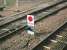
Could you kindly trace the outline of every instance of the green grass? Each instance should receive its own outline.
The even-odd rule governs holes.
[[[16,2],[16,0],[7,0],[7,6],[10,6],[15,4]]]
[[[6,6],[9,6],[7,7],[14,5],[16,2],[16,0],[6,0],[7,4]],[[4,5],[5,7],[4,2],[0,4],[0,7],[4,7]]]

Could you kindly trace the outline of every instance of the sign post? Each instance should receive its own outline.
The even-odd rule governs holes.
[[[28,28],[27,33],[33,35],[34,35],[34,30],[33,32],[34,28],[34,16],[32,15],[27,15],[27,22]]]

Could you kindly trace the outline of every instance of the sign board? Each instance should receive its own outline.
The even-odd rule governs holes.
[[[32,15],[27,15],[27,25],[31,27],[32,25],[34,28],[34,16]]]

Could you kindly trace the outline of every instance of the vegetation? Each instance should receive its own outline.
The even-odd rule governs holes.
[[[6,6],[10,6],[14,4],[15,4],[16,0],[6,0],[6,4],[7,2]],[[0,7],[4,7],[5,5],[4,4],[4,0],[1,0],[0,3]]]
[[[11,6],[11,5],[15,4],[16,0],[7,0],[7,6]]]

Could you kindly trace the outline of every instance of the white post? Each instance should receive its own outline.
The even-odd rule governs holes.
[[[18,1],[19,0],[16,0],[16,12],[18,9],[18,5],[19,7]]]
[[[6,6],[7,5],[7,1],[5,0],[4,1],[4,5]]]

